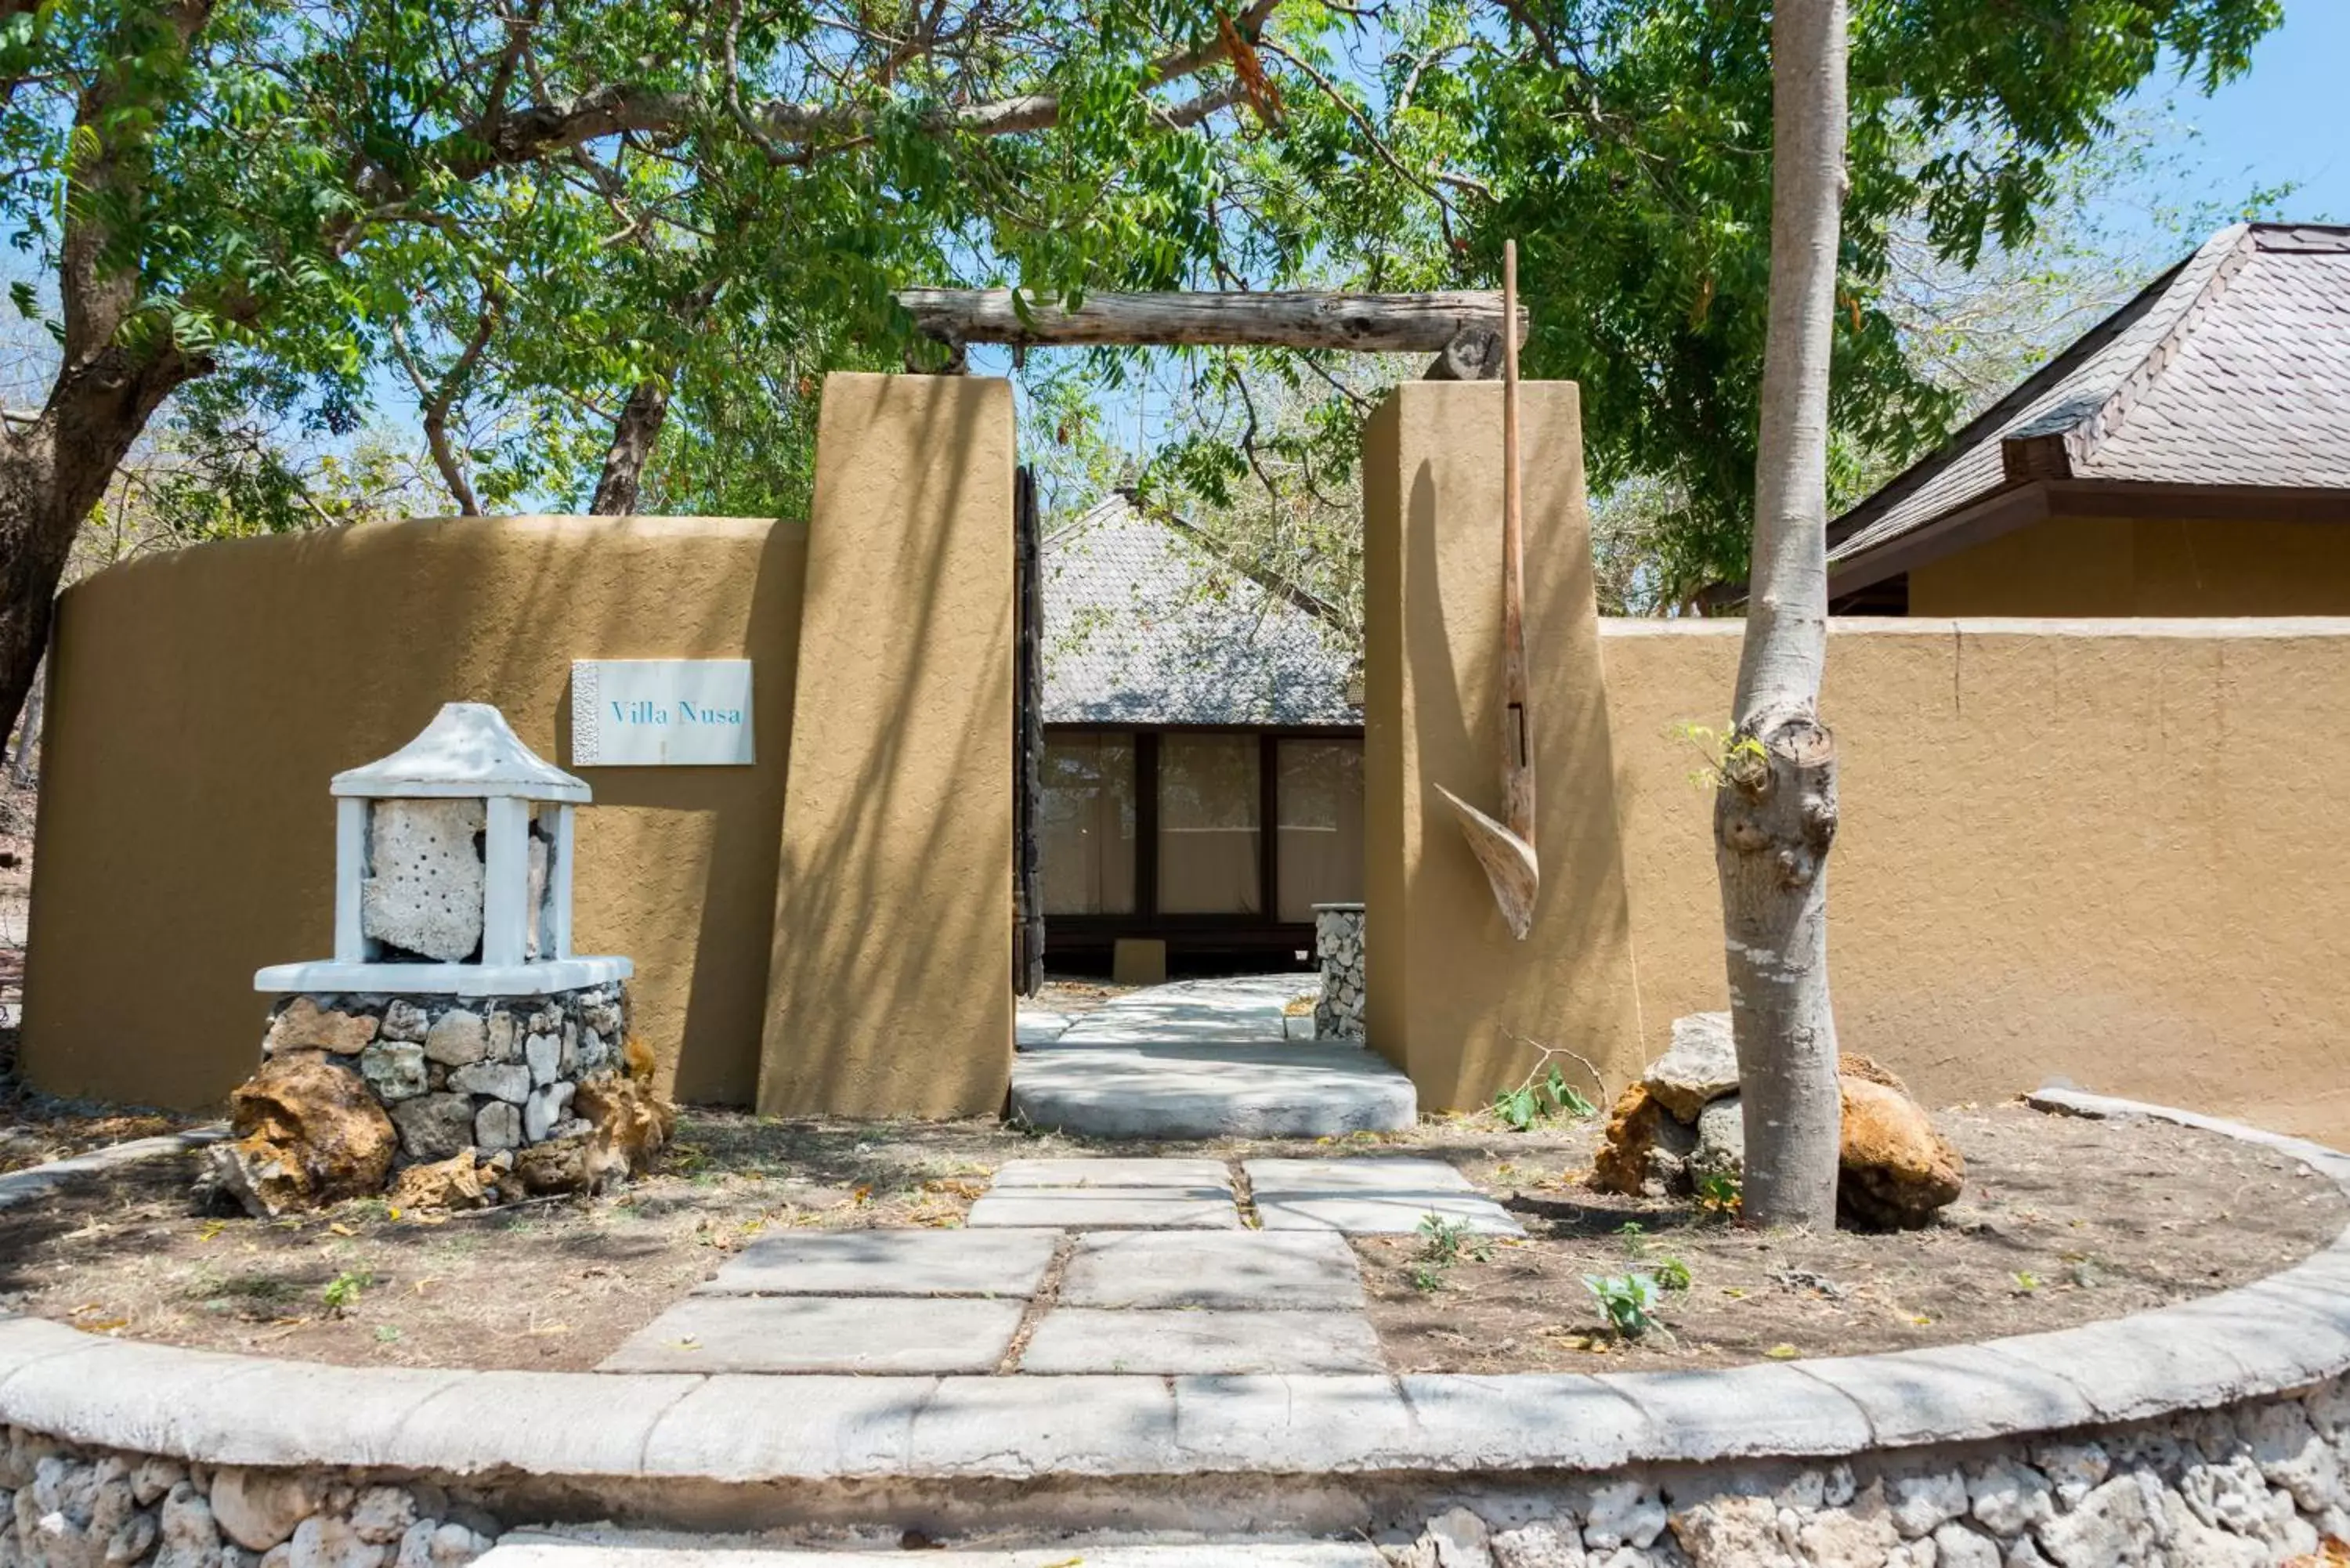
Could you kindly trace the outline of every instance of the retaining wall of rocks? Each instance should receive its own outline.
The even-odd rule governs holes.
[[[2180,1416],[2021,1442],[1860,1456],[1831,1463],[1636,1471],[1567,1488],[1481,1500],[1430,1520],[1416,1542],[1387,1552],[1398,1568],[2252,1568],[2314,1558],[2325,1539],[2350,1542],[2350,1385],[2334,1379],[2303,1392]]]
[[[1315,906],[1316,950],[1321,970],[1322,990],[1315,1009],[1315,1038],[1362,1041],[1366,1036],[1364,1018],[1366,972],[1365,913],[1362,904],[1326,904]]]
[[[265,1057],[317,1051],[361,1075],[398,1129],[400,1157],[407,1162],[440,1161],[471,1147],[488,1156],[585,1132],[588,1125],[571,1114],[578,1084],[620,1068],[627,1033],[627,986],[617,982],[531,997],[485,999],[432,995],[297,995],[279,1000],[263,1045]]]
[[[393,1483],[326,1470],[265,1470],[190,1464],[166,1458],[73,1447],[21,1428],[0,1428],[0,1568],[460,1568],[488,1549],[499,1530],[495,1518],[428,1480]]]

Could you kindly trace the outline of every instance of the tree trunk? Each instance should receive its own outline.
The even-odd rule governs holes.
[[[670,401],[669,383],[650,378],[637,384],[619,414],[588,512],[599,515],[634,514],[638,505],[641,479],[665,419]]]
[[[31,787],[36,781],[34,754],[40,742],[45,701],[45,665],[37,665],[23,707],[21,729],[15,752],[9,763],[9,779],[13,788],[23,789]]]
[[[1469,346],[1452,349],[1465,332],[1490,331],[1498,339],[1504,307],[1498,291],[1379,295],[1318,292],[1179,292],[1139,295],[1088,294],[1075,312],[1045,299],[1030,300],[1028,315],[1022,317],[1009,290],[908,289],[895,296],[923,334],[950,344],[1204,346],[1269,346],[1312,349],[1466,354]],[[1529,318],[1522,307],[1516,327],[1523,343]]]
[[[1744,639],[1715,820],[1728,972],[1746,1140],[1744,1209],[1749,1223],[1833,1228],[1841,1141],[1837,1052],[1826,969],[1825,862],[1837,826],[1835,742],[1816,712],[1826,646],[1825,514],[1829,381],[1846,124],[1846,8],[1845,0],[1779,0],[1772,19],[1774,88],[1772,264],[1758,454],[1755,535]]]
[[[120,348],[108,347],[81,366],[62,370],[37,420],[0,438],[0,735],[14,729],[47,646],[55,596],[78,531],[154,410],[173,388],[203,369],[167,350],[156,359],[138,360]]]

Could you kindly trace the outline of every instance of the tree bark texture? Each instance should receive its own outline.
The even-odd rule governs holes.
[[[667,382],[649,378],[634,387],[615,423],[614,431],[589,508],[591,515],[623,515],[636,513],[643,473],[665,419],[671,400]]]
[[[153,412],[172,389],[201,370],[171,350],[142,358],[118,347],[106,347],[79,366],[69,365],[57,378],[47,404],[34,422],[0,437],[0,735],[16,727],[48,641],[54,600],[79,530]]]
[[[1495,291],[1380,295],[1325,292],[1211,292],[1087,296],[1075,312],[1045,300],[1032,300],[1025,318],[1015,309],[1010,290],[910,289],[895,296],[926,335],[951,344],[1195,346],[1263,346],[1313,349],[1436,353],[1450,348],[1466,332],[1482,329],[1498,335],[1503,314],[1503,297]],[[1527,317],[1522,309],[1516,329],[1521,342],[1526,337]]]
[[[1845,0],[1779,0],[1773,16],[1773,140],[1772,268],[1758,450],[1755,534],[1744,639],[1715,820],[1727,966],[1746,1139],[1744,1212],[1751,1224],[1833,1227],[1841,1133],[1836,1040],[1827,977],[1825,860],[1838,826],[1835,742],[1816,711],[1826,649],[1825,532],[1828,396],[1846,127],[1846,7]]]

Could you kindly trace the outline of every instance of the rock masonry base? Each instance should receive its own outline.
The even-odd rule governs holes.
[[[1315,1011],[1315,1038],[1362,1041],[1366,1038],[1364,1017],[1366,973],[1365,910],[1361,904],[1315,905],[1316,950],[1323,985]]]
[[[445,1159],[469,1147],[488,1156],[587,1131],[570,1109],[579,1083],[622,1070],[628,1023],[627,984],[619,981],[525,997],[462,998],[446,995],[305,993],[281,998],[273,1010],[263,1054],[317,1050],[362,1076],[398,1129],[402,1164]]]

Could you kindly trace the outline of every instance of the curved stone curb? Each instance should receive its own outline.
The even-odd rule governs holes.
[[[172,1154],[182,1153],[225,1138],[226,1127],[216,1124],[184,1132],[126,1141],[77,1156],[68,1157],[13,1172],[0,1173],[0,1210],[47,1196],[75,1178]]]
[[[341,1367],[102,1339],[39,1318],[0,1317],[0,1420],[80,1443],[226,1466],[341,1465],[464,1476],[749,1485],[776,1482],[1577,1471],[1754,1459],[1827,1459],[1925,1445],[2034,1437],[2296,1390],[2350,1370],[2350,1231],[2305,1262],[2247,1286],[2173,1306],[2068,1330],[1883,1355],[1753,1365],[1720,1371],[1586,1375],[902,1377],[619,1375]],[[2078,1115],[2154,1115],[2285,1150],[2350,1190],[2350,1158],[2321,1147],[2157,1106],[2048,1090],[2033,1102]]]

